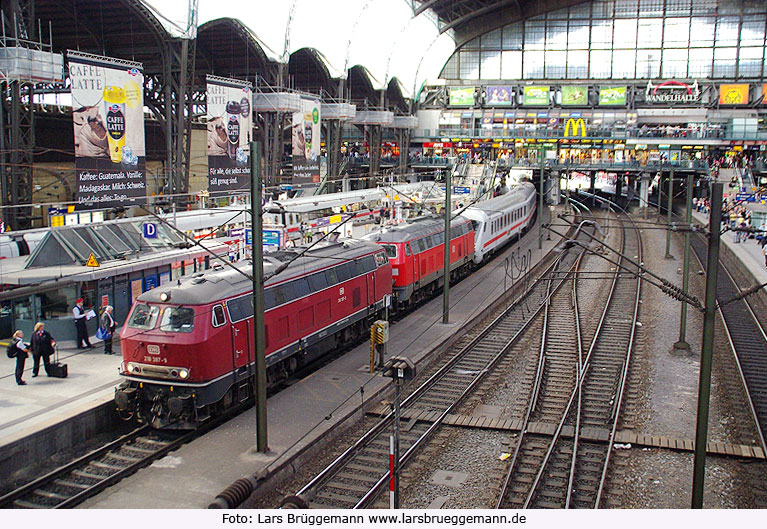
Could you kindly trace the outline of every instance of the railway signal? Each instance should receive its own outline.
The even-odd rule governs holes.
[[[393,434],[390,438],[390,508],[395,509],[399,508],[399,455],[400,433],[400,411],[401,389],[403,381],[412,380],[416,375],[416,367],[410,359],[398,356],[392,358],[384,364],[383,376],[392,378],[395,385],[395,395],[394,410],[395,414],[394,423],[394,430]]]

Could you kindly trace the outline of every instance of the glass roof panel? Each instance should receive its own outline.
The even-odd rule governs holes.
[[[291,53],[303,48],[315,48],[326,58],[332,76],[345,73],[351,66],[364,65],[378,82],[377,88],[384,88],[390,79],[397,77],[409,91],[428,78],[436,79],[443,65],[455,49],[452,29],[439,36],[436,13],[429,8],[414,19],[412,2],[408,0],[373,0],[354,2],[346,0],[298,0],[269,3],[267,10],[262,2],[243,2],[239,0],[199,0],[197,26],[221,18],[232,18],[240,21],[253,32],[270,58],[287,62]],[[142,0],[173,36],[191,35],[188,0]]]

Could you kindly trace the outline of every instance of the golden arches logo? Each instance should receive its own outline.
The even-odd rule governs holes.
[[[578,136],[579,128],[581,137],[586,137],[586,126],[584,120],[580,118],[576,120],[570,117],[567,122],[565,127],[564,136],[566,137],[570,137],[570,133],[572,129],[572,136]]]

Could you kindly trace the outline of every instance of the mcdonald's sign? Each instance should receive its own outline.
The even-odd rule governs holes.
[[[572,129],[572,136],[578,136],[579,128],[581,137],[586,137],[586,126],[584,120],[580,118],[576,120],[570,117],[567,122],[565,127],[564,134],[565,137],[570,137],[570,133]]]

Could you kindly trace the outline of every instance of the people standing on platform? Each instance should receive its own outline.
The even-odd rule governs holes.
[[[34,325],[34,332],[31,338],[31,348],[33,356],[33,363],[32,378],[37,377],[39,373],[40,361],[42,358],[46,375],[51,377],[50,362],[50,357],[54,352],[55,342],[51,334],[44,329],[44,323],[39,322]]]
[[[87,312],[83,306],[84,301],[82,297],[76,300],[76,304],[73,311],[77,335],[77,349],[91,348],[93,347],[89,340],[86,323],[87,319]]]
[[[29,346],[23,340],[23,331],[17,329],[12,336],[13,342],[9,348],[9,356],[16,359],[15,376],[16,383],[19,385],[27,385],[27,383],[22,379],[25,363],[29,350]]]
[[[107,305],[105,308],[101,318],[100,324],[102,329],[105,334],[104,341],[104,353],[109,355],[114,354],[112,349],[113,341],[113,335],[117,325],[112,315],[113,309],[112,305]]]

